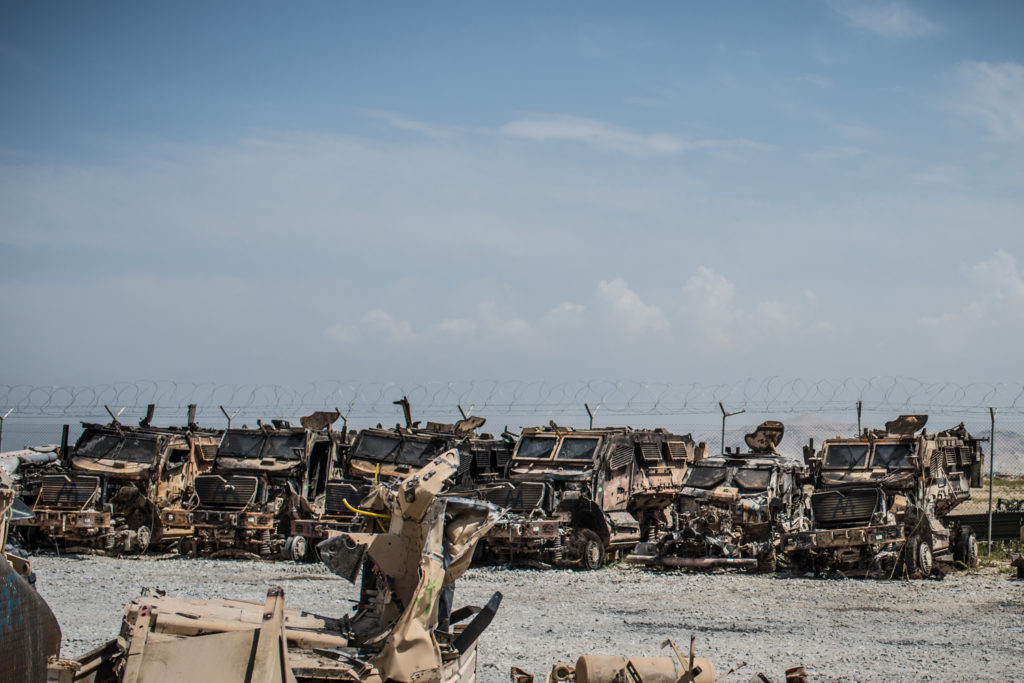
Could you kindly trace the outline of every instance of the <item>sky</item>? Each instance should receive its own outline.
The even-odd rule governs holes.
[[[0,384],[70,385],[137,380],[295,383],[318,380],[413,381],[499,379],[611,379],[722,383],[771,376],[795,378],[909,376],[927,381],[1018,382],[1024,322],[1024,7],[1014,2],[444,3],[6,2],[0,3]]]

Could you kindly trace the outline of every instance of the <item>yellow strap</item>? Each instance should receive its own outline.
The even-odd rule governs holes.
[[[359,514],[377,518],[388,519],[390,516],[386,514],[377,513],[363,510],[357,508],[351,505],[347,500],[348,499],[343,499],[343,502],[346,507],[353,512]]]

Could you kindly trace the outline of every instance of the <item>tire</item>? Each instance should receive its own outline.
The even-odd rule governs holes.
[[[135,540],[133,544],[133,551],[139,554],[144,554],[149,547],[152,539],[152,535],[150,527],[142,525],[135,530]]]
[[[976,568],[978,565],[978,543],[977,538],[973,530],[969,527],[962,527],[961,532],[958,538],[957,549],[958,560],[968,568]]]
[[[302,536],[294,536],[287,539],[281,549],[281,554],[283,559],[299,562],[303,561],[307,553],[308,545],[306,538]]]
[[[922,578],[928,578],[931,574],[934,567],[933,554],[930,544],[926,541],[921,541],[918,545],[916,549],[918,569],[921,574]]]
[[[909,578],[914,578],[918,572],[918,558],[917,549],[920,544],[919,536],[913,535],[906,539],[903,550],[903,561],[906,569],[906,573]]]
[[[590,571],[600,569],[604,564],[606,556],[604,545],[597,533],[589,529],[583,529],[578,532],[579,536],[579,544],[581,559],[581,565],[582,569]]]

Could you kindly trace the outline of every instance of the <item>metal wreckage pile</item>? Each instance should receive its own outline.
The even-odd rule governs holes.
[[[309,683],[329,681],[376,683],[448,682],[475,683],[477,676],[477,641],[498,610],[502,595],[496,592],[486,606],[453,609],[454,582],[468,568],[479,540],[497,523],[501,513],[492,503],[442,493],[459,469],[459,452],[451,449],[399,481],[375,483],[360,504],[360,513],[381,522],[377,533],[341,532],[317,546],[324,563],[335,573],[359,585],[359,600],[350,615],[332,617],[286,608],[284,590],[271,586],[264,603],[228,599],[182,600],[148,589],[126,606],[119,636],[75,660],[59,658],[60,632],[52,613],[21,573],[4,558],[0,563],[15,639],[6,642],[1,672],[6,680],[59,683],[143,683],[147,681],[238,681],[244,683]],[[555,665],[546,680],[603,683],[632,680],[641,683],[717,681],[711,661],[693,656],[693,641],[687,658],[673,645],[676,658],[581,656],[575,666]],[[10,489],[0,489],[4,532],[14,497]],[[801,666],[786,672],[787,682],[807,681]],[[534,680],[516,667],[510,672],[515,683]],[[769,681],[760,673],[750,681]]]
[[[929,434],[924,415],[903,415],[880,428],[805,446],[803,463],[788,459],[777,452],[785,431],[781,422],[766,421],[746,437],[747,451],[729,448],[710,456],[707,445],[663,429],[538,427],[496,436],[481,432],[485,419],[466,416],[454,424],[413,422],[408,399],[400,399],[405,425],[351,431],[339,411],[312,413],[295,426],[282,420],[220,431],[197,426],[193,405],[182,427],[155,427],[153,405],[137,427],[121,424],[112,412],[109,425],[85,424],[76,444],[69,448],[66,426],[60,448],[0,462],[0,472],[14,469],[19,495],[31,504],[33,514],[13,523],[24,546],[116,554],[177,551],[182,556],[269,558],[317,561],[317,544],[343,534],[379,529],[380,523],[356,507],[375,485],[417,473],[441,453],[454,449],[459,461],[445,492],[491,503],[503,512],[481,540],[474,562],[593,570],[618,559],[645,566],[881,577],[937,577],[950,568],[977,565],[977,536],[948,515],[980,484],[983,468],[982,443],[960,426]]]

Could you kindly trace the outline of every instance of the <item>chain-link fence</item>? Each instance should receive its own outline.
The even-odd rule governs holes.
[[[928,430],[942,430],[962,423],[975,436],[995,439],[985,444],[986,468],[993,470],[992,503],[998,509],[1015,509],[1024,498],[1024,383],[973,383],[925,382],[903,376],[865,379],[815,380],[769,378],[717,384],[590,380],[561,382],[500,380],[415,383],[331,381],[291,385],[190,383],[163,381],[140,381],[87,386],[0,385],[0,415],[10,412],[3,423],[2,446],[4,450],[59,442],[62,424],[72,425],[71,439],[76,438],[82,421],[108,422],[112,411],[125,424],[140,419],[151,402],[157,406],[154,424],[184,424],[188,404],[197,404],[200,424],[224,428],[230,415],[235,426],[254,425],[257,419],[283,418],[293,420],[312,411],[338,408],[353,428],[402,422],[402,409],[393,402],[407,395],[416,420],[450,422],[470,413],[488,418],[485,430],[494,432],[554,422],[570,426],[609,426],[658,427],[691,434],[717,452],[722,446],[722,411],[744,411],[726,419],[724,446],[740,446],[746,433],[766,418],[783,421],[787,430],[779,451],[798,460],[807,441],[858,434],[858,401],[861,405],[860,426],[879,428],[899,414],[928,413]],[[972,500],[956,510],[964,514],[987,512],[989,500],[987,477],[984,488],[973,492]]]

